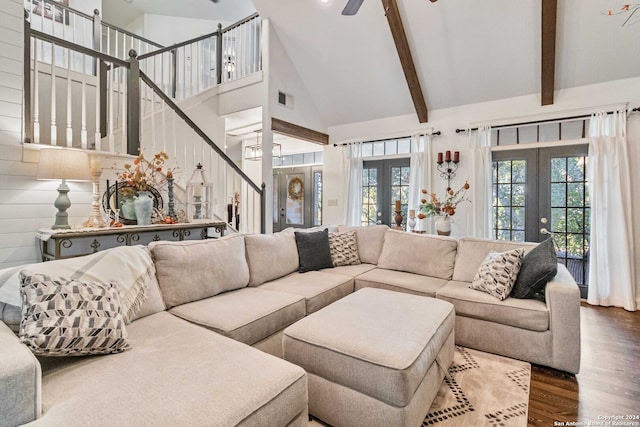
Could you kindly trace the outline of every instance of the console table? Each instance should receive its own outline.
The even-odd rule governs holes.
[[[215,238],[216,236],[209,234],[211,229],[220,236],[224,235],[227,225],[224,221],[196,221],[191,223],[169,224],[157,224],[145,226],[139,226],[135,225],[119,227],[99,228],[85,228],[66,230],[41,229],[36,236],[40,243],[42,259],[44,261],[74,257],[95,253],[101,250],[124,245],[148,244],[153,241],[165,240],[176,241]]]

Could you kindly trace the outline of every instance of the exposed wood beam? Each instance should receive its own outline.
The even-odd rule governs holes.
[[[409,46],[404,28],[396,0],[382,0],[382,2],[395,44],[408,86],[420,124],[428,121],[428,111]]]
[[[542,0],[541,31],[541,105],[548,105],[553,104],[554,100],[555,67],[556,43],[557,0]]]
[[[329,135],[285,121],[272,117],[271,129],[275,132],[299,139],[322,145],[328,145],[329,141]]]

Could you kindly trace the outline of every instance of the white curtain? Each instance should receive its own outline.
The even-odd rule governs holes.
[[[491,145],[491,130],[490,126],[479,126],[477,132],[469,132],[469,140],[471,151],[471,176],[469,181],[470,187],[470,192],[471,208],[467,223],[468,235],[481,238],[492,238],[492,168]]]
[[[419,210],[420,201],[423,197],[420,189],[426,189],[432,193],[434,190],[431,185],[431,170],[430,165],[432,165],[432,135],[412,135],[411,140],[410,171],[408,209],[415,209],[417,214]],[[425,228],[427,232],[431,232],[433,222],[431,217],[419,222],[417,228],[421,226]]]
[[[346,225],[357,226],[362,225],[362,182],[363,168],[362,143],[354,143],[343,147],[343,168],[345,180],[346,196],[345,211]]]
[[[589,135],[590,136],[587,175],[591,205],[590,257],[589,276],[588,303],[596,305],[622,307],[630,311],[636,310],[634,281],[635,275],[633,236],[631,211],[632,199],[628,151],[626,135],[626,111],[620,111],[612,114],[600,113],[591,116]]]

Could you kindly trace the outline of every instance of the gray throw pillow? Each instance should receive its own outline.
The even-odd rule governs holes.
[[[295,238],[298,251],[299,261],[299,272],[304,272],[317,270],[325,268],[332,268],[333,266],[330,249],[328,230],[326,229],[316,232],[295,232]]]
[[[522,299],[539,299],[544,301],[546,284],[557,274],[557,259],[555,250],[552,239],[550,238],[541,243],[524,256],[519,274],[511,294],[512,297]]]

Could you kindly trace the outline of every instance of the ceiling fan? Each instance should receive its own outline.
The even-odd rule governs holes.
[[[342,15],[348,15],[346,16],[354,15],[357,13],[361,6],[364,0],[348,0],[348,1],[345,7],[342,12]],[[429,0],[432,2],[436,2],[438,0]]]

